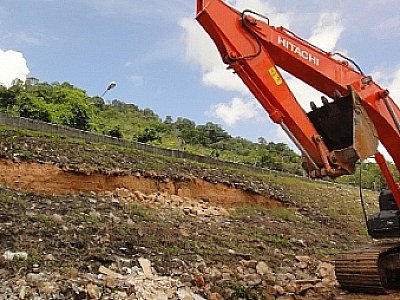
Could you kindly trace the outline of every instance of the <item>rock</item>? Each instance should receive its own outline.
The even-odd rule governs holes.
[[[259,262],[256,266],[256,270],[258,274],[263,275],[271,274],[273,273],[271,269],[269,267],[265,262]]]
[[[131,197],[131,193],[128,189],[122,188],[117,188],[114,192],[114,194],[120,198],[129,198]]]
[[[19,299],[23,300],[24,298],[25,300],[26,294],[26,286],[22,286],[19,292],[19,296],[18,294]]]
[[[179,288],[177,294],[179,300],[205,300],[204,298],[200,296],[195,294],[187,287],[182,287],[184,288]],[[149,297],[148,299],[150,299]]]
[[[264,292],[265,293],[269,295],[276,295],[277,293],[277,292],[274,286],[272,285],[268,285],[263,283],[264,287],[263,286]]]
[[[100,290],[97,286],[92,283],[88,283],[86,287],[87,294],[89,295],[90,299],[94,299],[96,300],[100,298]]]
[[[219,294],[219,293],[215,292],[211,294],[209,298],[209,300],[224,300],[222,296]]]
[[[295,267],[301,269],[306,269],[308,266],[309,265],[308,262],[301,261],[296,263],[295,262]]]
[[[146,278],[150,279],[154,276],[153,275],[151,268],[151,263],[148,259],[140,258],[139,257],[138,261],[140,265],[143,270],[144,274],[146,277]]]
[[[57,223],[63,223],[64,221],[62,216],[58,214],[54,214],[51,216],[51,220],[52,220]]]
[[[39,274],[32,273],[28,273],[26,276],[26,281],[28,285],[35,287],[39,286],[40,284],[43,280],[43,274],[39,273]]]
[[[292,293],[292,294],[296,293],[298,287],[297,286],[295,283],[288,283],[284,288],[287,293]]]
[[[328,278],[332,280],[334,280],[336,279],[334,269],[334,265],[328,262],[322,262],[322,261],[318,263],[317,269],[317,273],[320,277],[321,278]]]
[[[301,286],[298,292],[298,294],[303,295],[305,295],[306,294],[308,290],[314,289],[314,285],[310,284],[306,284],[302,286]]]
[[[141,192],[136,190],[136,191],[133,192],[133,193],[139,201],[144,201],[146,196]]]
[[[277,300],[293,300],[294,298],[290,295],[282,295],[284,296],[280,296],[275,299]]]
[[[258,263],[258,262],[254,260],[249,260],[251,261],[242,261],[245,267],[255,269]]]
[[[3,258],[8,261],[11,261],[15,259],[20,260],[26,260],[28,258],[28,254],[25,252],[12,252],[7,250],[3,255]]]
[[[329,288],[326,286],[321,282],[319,283],[317,283],[314,287],[316,292],[319,294],[325,293],[329,291]]]
[[[205,280],[203,275],[197,274],[196,276],[195,274],[194,280],[195,286],[199,288],[204,288],[205,284]]]
[[[275,285],[274,288],[274,292],[275,290],[274,294],[277,295],[282,295],[286,292],[285,291],[283,287],[279,285]]]
[[[55,258],[53,254],[48,254],[44,256],[44,260],[49,261],[55,261]]]
[[[171,201],[179,203],[183,203],[184,202],[182,198],[183,197],[181,197],[177,195],[171,195],[170,197]]]
[[[99,271],[99,272],[112,278],[119,279],[123,276],[103,266],[100,266]]]
[[[311,262],[311,258],[308,256],[301,256],[297,255],[299,256],[295,256],[295,259],[300,262],[304,262],[309,263]]]
[[[39,264],[35,263],[36,264],[33,264],[32,268],[32,272],[35,273],[39,273]]]

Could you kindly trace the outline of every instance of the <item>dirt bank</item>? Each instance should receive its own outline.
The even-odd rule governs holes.
[[[91,193],[102,194],[119,188],[123,188],[132,191],[140,191],[145,194],[161,193],[205,201],[228,206],[242,204],[258,204],[270,208],[275,208],[283,206],[281,202],[258,194],[233,187],[228,184],[218,183],[211,183],[199,178],[186,176],[183,180],[178,181],[168,178],[158,178],[156,174],[147,174],[147,177],[138,172],[134,175],[104,175],[97,171],[91,172],[87,174],[74,171],[66,171],[61,169],[53,164],[26,163],[27,162],[13,163],[12,161],[4,159],[0,161],[0,183],[12,188],[43,195],[68,195],[80,193]]]

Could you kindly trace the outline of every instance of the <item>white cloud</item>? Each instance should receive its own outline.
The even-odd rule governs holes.
[[[283,26],[289,29],[290,25],[290,14],[278,13],[276,9],[266,1],[256,0],[229,0],[228,3],[236,8],[241,11],[248,9],[266,16],[270,19],[271,24],[274,24],[278,26]]]
[[[384,20],[377,25],[373,30],[375,34],[378,39],[397,39],[400,35],[400,33],[398,29],[400,26],[400,16],[396,15],[397,16],[394,16]]]
[[[220,119],[229,126],[231,126],[238,122],[238,121],[251,119],[255,118],[259,118],[261,114],[260,107],[254,100],[246,100],[239,98],[234,98],[228,103],[219,103],[215,105],[212,105],[211,110],[211,115]]]
[[[143,76],[135,75],[134,75],[130,77],[130,79],[136,87],[137,86],[142,86],[144,84],[144,80]]]
[[[133,21],[140,23],[147,23],[152,22],[156,19],[158,23],[163,22],[171,23],[184,16],[190,11],[195,12],[195,4],[187,1],[188,0],[172,0],[168,1],[150,0],[142,1],[120,0],[84,0],[83,2],[90,6],[98,14],[105,16],[128,16],[134,18]]]
[[[374,81],[378,83],[382,88],[388,89],[390,93],[390,97],[396,102],[396,104],[400,106],[400,66],[397,66],[394,70],[380,69],[376,69],[372,74]]]
[[[0,83],[8,87],[11,86],[12,80],[16,79],[16,78],[20,79],[24,81],[26,77],[29,72],[26,59],[23,57],[22,53],[11,50],[5,51],[0,50]]]
[[[308,40],[310,43],[319,47],[325,51],[329,52],[334,50],[341,35],[344,30],[344,28],[340,20],[340,15],[337,13],[322,13],[319,18],[317,26],[313,29],[312,36]]]
[[[315,27],[313,28],[311,36],[307,39],[311,44],[315,45],[328,52],[334,51],[344,29],[343,25],[341,23],[339,14],[335,13],[321,13],[318,21]],[[304,110],[309,111],[310,107],[309,102],[314,101],[317,105],[319,104],[317,100],[321,98],[321,93],[310,86],[304,83],[300,80],[290,75],[286,75],[287,79],[286,78],[287,83],[297,100]]]
[[[261,115],[261,106],[254,101],[243,100],[243,95],[246,99],[251,97],[247,87],[243,83],[238,76],[227,70],[221,59],[216,47],[210,38],[198,24],[193,19],[182,19],[180,25],[185,31],[186,55],[189,62],[194,63],[200,66],[203,75],[202,80],[204,85],[214,86],[224,90],[241,93],[241,97],[235,97],[230,102],[216,104],[211,107],[212,115],[220,119],[226,124],[231,126],[240,121],[247,120]],[[342,24],[338,13],[321,13],[317,22],[313,29],[309,30],[310,36],[308,40],[327,51],[331,51],[335,48],[344,28]],[[291,21],[291,14],[280,14],[269,2],[258,0],[228,0],[227,2],[240,10],[249,9],[268,16],[272,24],[289,28]],[[309,102],[318,100],[322,94],[290,75],[285,74],[286,81],[300,104],[305,110],[309,110]],[[276,137],[282,138],[282,131],[279,129],[274,133],[275,137],[269,137],[273,140]],[[286,137],[285,141],[290,142]],[[267,118],[266,114],[262,118]]]
[[[227,71],[218,52],[216,47],[210,38],[196,21],[191,18],[184,18],[178,23],[185,30],[186,56],[190,63],[195,63],[200,66],[203,72],[203,84],[210,86],[214,86],[227,91],[239,92],[243,95],[249,95],[248,89],[240,79],[231,71]],[[259,0],[231,0],[226,2],[239,10],[249,9],[262,14],[267,14],[277,24],[289,27],[289,15],[276,13],[276,10],[267,2]]]
[[[394,73],[392,76],[392,81],[388,87],[389,92],[390,90],[390,95],[393,100],[400,106],[400,67],[398,67],[398,68]]]
[[[300,105],[305,111],[310,111],[310,102],[312,101],[316,103],[318,107],[319,105],[318,100],[319,100],[322,94],[321,93],[310,86],[306,84],[300,80],[290,75],[285,75],[285,79],[290,89],[294,95],[297,101]]]
[[[226,71],[226,65],[223,63],[215,45],[208,35],[204,31],[196,22],[197,21],[187,18],[185,18],[180,21],[180,25],[185,31],[184,39],[186,46],[186,57],[189,62],[200,66],[203,73],[202,79],[204,84],[210,86],[215,86],[224,90],[239,92],[246,95],[249,91],[242,81],[234,74],[230,71]]]
[[[227,91],[231,91],[238,92],[244,95],[249,94],[249,90],[245,85],[239,78],[239,77],[230,71],[227,71],[225,66],[215,66],[213,69],[203,74],[203,83],[210,86],[215,86],[219,88]]]

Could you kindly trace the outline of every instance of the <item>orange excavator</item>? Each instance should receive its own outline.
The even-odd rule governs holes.
[[[267,112],[272,121],[280,125],[300,150],[303,158],[302,165],[311,178],[319,178],[327,176],[332,178],[355,173],[356,162],[374,156],[387,183],[388,189],[381,192],[379,198],[380,212],[365,218],[369,235],[377,239],[396,238],[400,237],[400,188],[393,176],[383,155],[377,149],[380,141],[392,158],[397,169],[400,170],[400,110],[390,97],[388,91],[374,82],[371,76],[367,76],[353,60],[339,53],[328,53],[309,43],[284,27],[271,26],[267,17],[250,10],[239,11],[221,0],[197,0],[197,20],[214,41],[223,61],[246,85]],[[340,253],[335,260],[335,270],[338,281],[343,289],[359,292],[382,293],[400,289],[400,243],[376,243],[371,246]],[[286,71],[322,93],[322,104],[319,108],[315,103],[311,101],[311,109],[308,113],[301,107],[282,76],[280,70]]]

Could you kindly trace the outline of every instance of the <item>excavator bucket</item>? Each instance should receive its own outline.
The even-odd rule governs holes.
[[[377,133],[373,124],[361,104],[362,100],[353,88],[349,86],[347,95],[343,97],[339,97],[332,102],[324,101],[324,105],[309,112],[308,116],[319,134],[321,135],[331,154],[330,156],[331,162],[345,169],[352,174],[355,170],[355,164],[359,159],[364,160],[371,156],[376,152],[378,145]]]

